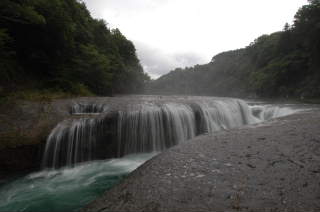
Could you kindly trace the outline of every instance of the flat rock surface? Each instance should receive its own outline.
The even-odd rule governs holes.
[[[219,211],[320,211],[320,111],[310,111],[270,121],[262,124],[224,131],[209,135],[200,136],[168,150],[160,154],[143,165],[131,174],[121,183],[105,193],[102,197],[89,204],[83,211],[121,211],[125,212],[134,211]]]

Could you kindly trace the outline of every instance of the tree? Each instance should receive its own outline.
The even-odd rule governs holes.
[[[8,87],[9,84],[15,84],[18,89],[61,89],[67,92],[75,93],[76,88],[82,87],[100,95],[112,95],[112,91],[124,93],[139,90],[146,80],[145,75],[136,54],[134,45],[118,29],[110,30],[104,20],[93,19],[83,2],[75,0],[1,0],[0,5],[0,39],[1,55],[0,62],[5,67],[2,72],[1,86]],[[8,84],[3,81],[10,81]]]

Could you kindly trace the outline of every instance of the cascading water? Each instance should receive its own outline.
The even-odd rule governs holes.
[[[100,119],[87,118],[85,119],[84,118],[71,121],[65,121],[57,125],[53,130],[49,136],[47,140],[47,144],[45,148],[43,161],[42,164],[43,167],[59,167],[63,165],[67,165],[69,166],[77,162],[89,161],[95,159],[93,150],[96,148],[96,144],[99,138],[99,133],[103,131],[103,125]]]
[[[126,106],[123,110],[112,112],[116,117],[111,125],[117,126],[111,137],[105,122],[110,118],[104,114],[111,114],[107,112],[95,118],[87,118],[70,121],[66,121],[57,125],[48,137],[43,159],[43,167],[60,167],[65,165],[70,166],[76,163],[101,158],[104,156],[97,157],[96,152],[105,150],[104,158],[110,157],[110,152],[116,153],[116,156],[121,157],[128,154],[137,153],[160,151],[204,133],[211,133],[223,129],[228,129],[258,122],[257,117],[253,116],[249,107],[244,101],[236,99],[219,99],[207,100],[200,101],[174,102],[165,103],[159,102],[140,103]]]
[[[119,115],[118,133],[119,151],[120,155],[124,155],[132,153],[145,152],[160,151],[172,146],[180,142],[191,138],[196,135],[195,118],[192,109],[188,105],[176,104],[165,104],[160,106],[154,105],[143,105],[139,110],[135,111],[120,112]]]
[[[75,114],[75,119],[63,121],[56,126],[48,137],[43,158],[43,171],[26,176],[1,187],[0,192],[0,211],[47,211],[49,207],[51,211],[66,211],[77,210],[118,182],[124,176],[155,155],[160,151],[201,134],[214,132],[223,129],[228,129],[250,124],[293,113],[295,111],[287,107],[281,107],[269,105],[249,105],[245,102],[237,99],[196,97],[170,98],[154,98],[151,100],[142,98],[131,104],[132,99],[122,104],[94,103],[83,103],[75,104],[70,110],[71,114]],[[100,160],[106,158],[117,158],[119,159]],[[96,160],[89,162],[84,161]]]
[[[250,108],[248,106],[244,101],[235,99],[223,99],[225,100],[205,101],[201,101],[203,102],[193,104],[196,114],[198,114],[198,118],[201,122],[198,122],[198,134],[211,133],[223,129],[228,129],[242,126],[248,124],[252,124],[258,122],[259,120],[251,114]]]
[[[251,110],[253,115],[260,119],[262,121],[268,120],[274,118],[285,116],[292,114],[298,111],[299,110],[293,110],[292,108],[286,107],[282,107],[270,105],[254,105],[256,106],[251,106]]]

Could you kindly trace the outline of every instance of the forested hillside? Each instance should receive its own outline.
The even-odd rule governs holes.
[[[197,65],[191,68],[182,69],[178,68],[150,83],[148,87],[148,93],[169,94],[181,94],[204,95],[249,97],[278,97],[301,98],[320,98],[320,0],[311,0],[308,4],[299,9],[295,16],[294,22],[292,26],[285,24],[283,31],[277,32],[270,35],[262,35],[245,48],[221,53],[213,57],[209,64],[201,65]]]
[[[137,57],[133,43],[125,38],[118,29],[109,30],[105,21],[92,18],[84,3],[76,0],[0,0],[0,94],[5,95],[9,92],[14,92],[24,90],[46,90],[59,91],[77,94],[93,93],[99,95],[109,95],[121,93],[138,92],[142,89],[144,83],[149,77],[144,73]]]

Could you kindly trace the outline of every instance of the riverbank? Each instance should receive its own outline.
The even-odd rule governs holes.
[[[135,171],[121,183],[87,206],[81,211],[242,211],[320,211],[320,110],[314,110],[276,119],[257,125],[219,132],[212,135],[199,136],[185,143],[169,149],[143,165]]]

